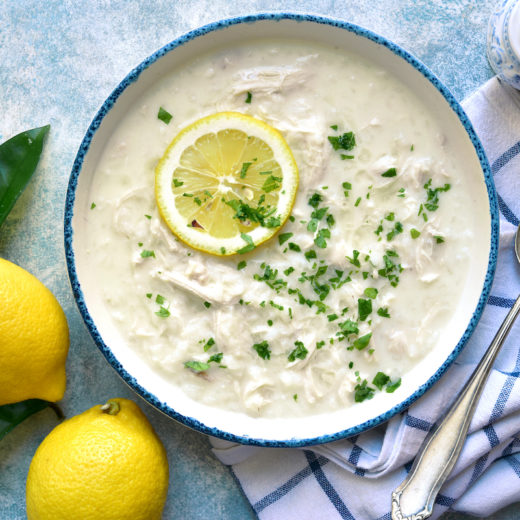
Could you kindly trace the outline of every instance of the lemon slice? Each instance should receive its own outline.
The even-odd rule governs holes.
[[[174,138],[156,168],[155,193],[160,214],[173,233],[186,243],[196,249],[220,256],[249,252],[273,236],[285,223],[293,206],[298,186],[298,169],[290,149],[281,134],[275,129],[261,121],[245,114],[234,112],[221,112],[199,119],[184,129]]]

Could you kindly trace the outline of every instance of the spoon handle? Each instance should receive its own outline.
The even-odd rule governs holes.
[[[440,422],[434,426],[426,438],[407,477],[392,494],[392,520],[423,520],[430,517],[436,496],[453,468],[463,447],[470,422],[486,381],[496,357],[510,330],[520,310],[520,295],[509,312],[485,354],[457,399],[451,406]]]

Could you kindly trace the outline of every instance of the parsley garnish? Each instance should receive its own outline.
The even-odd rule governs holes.
[[[271,175],[270,175],[265,181],[261,189],[267,193],[268,193],[279,188],[280,188],[282,180],[282,178]]]
[[[382,372],[378,372],[371,383],[374,385],[380,390],[390,381],[390,377]]]
[[[155,254],[153,250],[143,250],[140,255],[142,258],[146,258],[151,257],[155,258]]]
[[[371,299],[375,299],[376,298],[378,294],[378,290],[375,288],[366,288],[364,291],[364,295]]]
[[[247,97],[246,98],[245,103],[250,104],[252,100],[252,94],[249,90],[247,93]]]
[[[411,238],[413,239],[417,239],[420,235],[421,234],[417,229],[413,228],[410,231]]]
[[[248,169],[251,165],[253,163],[249,162],[244,162],[242,165],[242,167],[240,173],[240,178],[245,178]]]
[[[296,357],[297,358],[302,360],[305,359],[308,353],[308,351],[304,345],[301,341],[297,341],[294,343],[296,347],[289,355],[287,359],[291,362],[295,361]]]
[[[380,307],[377,311],[377,314],[382,317],[389,318],[390,318],[390,315],[387,308]]]
[[[358,197],[354,205],[355,207],[359,206],[360,203],[362,199],[361,197]]]
[[[360,253],[359,251],[355,250],[353,250],[353,257],[346,256],[346,259],[349,260],[350,263],[357,267],[360,267],[360,262],[358,258]]]
[[[308,204],[313,207],[316,209],[322,200],[322,196],[318,193],[314,193],[310,198],[308,201]]]
[[[161,306],[158,311],[155,312],[155,313],[158,317],[165,318],[170,316],[170,313],[168,309],[162,306]]]
[[[424,207],[429,211],[435,211],[438,209],[439,199],[439,192],[446,192],[450,190],[451,186],[450,184],[446,183],[443,187],[431,188],[432,181],[431,177],[424,186],[424,188],[427,192],[427,200],[424,204]]]
[[[389,383],[386,388],[386,392],[389,393],[393,393],[401,384],[401,378],[399,378],[399,379],[392,383]]]
[[[387,177],[387,178],[391,177],[395,177],[397,175],[396,168],[391,168],[389,169],[380,175],[383,177]]]
[[[243,269],[247,266],[247,262],[243,260],[241,261],[237,264],[237,270],[239,270]]]
[[[342,149],[348,151],[352,150],[356,146],[355,134],[351,131],[343,134],[339,136],[328,136],[328,139],[332,146],[334,150],[338,150]]]
[[[211,303],[207,301],[204,301],[203,303],[205,307],[209,309],[211,307]]]
[[[267,360],[265,359],[269,360],[270,358],[271,353],[270,348],[268,342],[265,340],[261,342],[253,345],[252,347],[262,359]]]
[[[209,369],[210,365],[207,363],[202,362],[198,361],[188,361],[184,363],[184,367],[188,368],[197,373],[203,372]]]
[[[360,321],[365,321],[368,316],[372,313],[372,303],[371,299],[365,299],[359,298],[358,301],[358,309],[359,317]]]
[[[245,233],[241,232],[241,237],[246,243],[246,245],[242,248],[238,250],[237,251],[238,254],[243,254],[251,251],[255,249],[255,245],[251,237]]]
[[[169,124],[173,116],[167,111],[162,107],[160,107],[158,113],[157,118],[162,121],[166,124]]]
[[[91,210],[95,208],[96,206],[97,205],[93,202],[92,201],[90,208]]]
[[[211,347],[215,345],[215,341],[214,338],[209,338],[207,342],[205,343],[203,348],[205,353],[206,352],[207,352]]]
[[[182,181],[177,180],[179,179],[174,178],[173,177],[173,181],[174,187],[179,187],[183,185],[185,183]]]
[[[280,245],[282,245],[293,236],[293,233],[289,232],[287,233],[282,233],[278,235],[278,240]]]
[[[365,335],[360,337],[354,341],[353,346],[355,348],[358,350],[362,350],[367,347],[370,341],[372,334],[373,333],[369,333]]]
[[[314,242],[317,247],[322,248],[322,249],[327,247],[326,239],[330,238],[331,236],[330,230],[326,228],[321,228],[318,232],[317,236],[315,237]]]
[[[375,391],[374,388],[367,386],[367,380],[365,379],[362,383],[358,383],[355,387],[355,391],[354,396],[355,402],[363,402],[361,401],[372,399]]]

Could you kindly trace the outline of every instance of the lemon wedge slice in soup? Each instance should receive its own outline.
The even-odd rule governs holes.
[[[156,199],[161,216],[174,234],[191,247],[216,255],[229,255],[248,252],[275,235],[289,217],[295,199],[298,186],[298,169],[290,149],[283,137],[276,129],[253,117],[238,112],[221,112],[199,119],[184,129],[174,138],[156,168],[155,185]]]

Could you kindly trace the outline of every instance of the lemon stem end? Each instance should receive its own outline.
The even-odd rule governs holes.
[[[100,407],[101,411],[110,415],[116,415],[120,412],[120,407],[119,403],[115,401],[110,400],[105,404]]]

